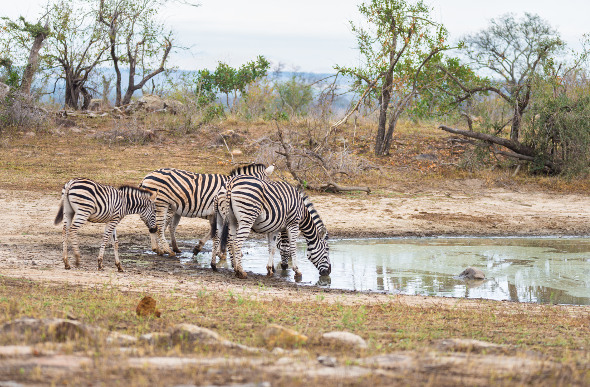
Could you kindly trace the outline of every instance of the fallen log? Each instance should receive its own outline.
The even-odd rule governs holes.
[[[438,128],[451,133],[488,142],[505,147],[514,152],[515,153],[501,152],[496,152],[506,156],[528,161],[538,160],[539,155],[534,149],[519,142],[504,138],[484,133],[461,129],[454,128],[444,125],[440,125]],[[544,166],[548,168],[553,173],[559,173],[562,169],[550,160],[543,160]]]

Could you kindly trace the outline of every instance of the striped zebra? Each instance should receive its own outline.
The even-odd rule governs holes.
[[[156,170],[146,175],[140,185],[141,188],[158,193],[155,204],[156,210],[156,220],[159,227],[157,235],[151,234],[151,240],[152,250],[159,255],[167,254],[171,257],[180,252],[176,241],[175,232],[181,217],[196,217],[208,219],[213,228],[214,216],[214,201],[219,191],[231,177],[243,174],[258,176],[264,179],[273,172],[274,166],[267,167],[262,164],[251,164],[234,168],[229,175],[217,174],[200,174],[172,168],[164,168]],[[204,244],[212,235],[211,230],[207,235],[200,240],[193,250],[193,254],[198,254]],[[172,249],[165,238],[165,230],[169,225]]]
[[[216,252],[220,251],[220,242],[219,235],[223,225],[223,217],[218,210],[219,206],[224,206],[224,202],[226,199],[226,190],[224,186],[220,191],[215,201],[215,207],[217,218],[216,231],[213,238],[213,248],[211,266],[216,271]],[[281,257],[281,268],[285,271],[288,267],[288,261],[291,257],[291,253],[289,249],[289,238],[287,230],[280,231],[280,233],[276,241],[276,245]],[[328,240],[328,234],[325,226],[313,204],[307,195],[303,191],[299,190],[299,193],[312,218],[313,222],[319,231],[320,235],[324,235],[324,239]]]
[[[112,238],[114,248],[115,264],[119,272],[123,272],[118,255],[118,242],[116,232],[116,225],[128,214],[139,214],[151,233],[156,233],[157,229],[154,202],[156,198],[153,193],[136,187],[124,186],[118,188],[100,184],[89,179],[78,178],[70,180],[63,186],[59,209],[54,224],[59,225],[63,220],[63,259],[66,270],[71,268],[68,262],[68,238],[72,242],[75,258],[76,268],[80,263],[80,255],[77,237],[79,228],[87,221],[95,223],[107,223],[98,257],[98,269],[102,270],[103,257],[106,245]]]
[[[220,239],[220,248],[224,250],[230,238],[230,252],[235,273],[240,278],[248,278],[242,267],[242,245],[251,231],[266,234],[269,245],[269,260],[267,264],[267,273],[271,276],[274,272],[274,255],[278,244],[285,251],[292,260],[296,277],[300,277],[301,273],[298,268],[296,253],[296,238],[301,231],[307,242],[307,258],[316,266],[321,276],[330,274],[331,270],[325,227],[318,227],[319,216],[314,208],[315,219],[306,202],[311,203],[308,198],[288,183],[263,180],[253,176],[241,176],[233,177],[227,184],[226,200],[220,200],[218,208],[217,220],[222,219],[223,223]],[[282,233],[285,237],[284,241],[277,243],[277,237]]]

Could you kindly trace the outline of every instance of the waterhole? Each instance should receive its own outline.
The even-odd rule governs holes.
[[[329,241],[332,270],[330,277],[320,277],[317,270],[305,255],[305,243],[298,243],[298,263],[303,275],[300,283],[342,289],[400,294],[476,298],[541,303],[590,305],[590,238],[569,237],[553,238],[399,238],[377,239],[342,239]],[[243,267],[248,272],[266,275],[266,264],[268,257],[267,241],[257,240],[248,240],[244,247]],[[188,251],[181,255],[181,262],[198,262],[199,266],[208,267],[210,260],[210,241],[204,252],[195,257]],[[487,278],[482,281],[461,279],[458,275],[469,266],[482,270]],[[296,281],[291,266],[286,270],[280,270],[280,257],[277,251],[275,258],[276,276],[281,276],[287,281]],[[229,261],[218,263],[222,267],[231,268]]]

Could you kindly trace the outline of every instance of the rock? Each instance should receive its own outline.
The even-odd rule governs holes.
[[[175,326],[171,334],[171,340],[174,345],[179,345],[177,344],[186,345],[199,343],[206,344],[219,344],[221,340],[220,336],[215,332],[209,329],[197,326],[192,324],[183,323]]]
[[[42,341],[53,340],[57,341],[76,340],[83,338],[95,338],[96,329],[85,325],[77,321],[72,320],[52,318],[44,319],[39,319],[24,317],[4,324],[0,331],[5,334],[15,335],[22,339],[34,341]]]
[[[145,296],[139,303],[136,308],[136,314],[139,316],[146,317],[154,315],[159,318],[161,315],[160,311],[156,307],[156,300],[149,296]]]
[[[469,267],[459,274],[459,277],[466,279],[472,279],[481,280],[485,279],[485,275],[481,270],[471,267]]]
[[[317,361],[321,364],[328,367],[334,367],[337,365],[337,361],[336,358],[329,356],[318,356]]]
[[[244,153],[239,149],[235,149],[233,150],[232,150],[231,154],[235,156],[241,155]]]
[[[4,98],[9,93],[10,89],[10,88],[8,85],[1,82],[0,83],[0,98]]]
[[[357,335],[349,332],[341,331],[335,331],[322,334],[322,341],[335,346],[348,347],[363,349],[367,348],[366,340]]]
[[[163,99],[159,96],[150,94],[146,94],[141,97],[137,102],[137,106],[149,112],[159,111],[165,109],[166,105]]]
[[[484,352],[486,353],[502,351],[508,349],[505,346],[471,339],[445,339],[438,342],[438,346],[441,350],[449,352],[457,352],[480,353]]]
[[[114,344],[120,346],[130,346],[136,344],[138,340],[136,337],[129,335],[116,332],[110,332],[108,336],[107,337],[106,342],[109,344]]]
[[[299,333],[294,330],[287,328],[281,326],[276,324],[271,324],[264,329],[262,333],[262,337],[265,343],[269,346],[273,347],[277,346],[282,347],[290,347],[299,346],[304,344],[308,341],[308,337]]]
[[[98,111],[103,109],[103,100],[101,99],[91,99],[90,104],[89,102],[88,110],[93,111]]]
[[[172,114],[176,114],[180,113],[183,109],[185,105],[181,102],[176,100],[170,99],[165,99],[164,101],[165,105],[165,109],[170,113]]]
[[[155,346],[160,347],[167,347],[171,345],[171,334],[162,332],[154,332],[146,334],[140,336],[139,341],[140,343],[144,343]]]
[[[438,161],[438,159],[436,155],[432,154],[419,154],[414,157],[414,159],[422,161],[427,161],[434,162]]]

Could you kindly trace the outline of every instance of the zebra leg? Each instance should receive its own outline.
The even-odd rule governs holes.
[[[271,277],[274,273],[274,256],[276,251],[278,235],[280,235],[276,232],[272,232],[267,234],[269,254],[269,257],[266,268],[267,268],[267,275]]]
[[[212,235],[211,229],[210,229],[207,235],[201,239],[199,240],[198,244],[194,247],[193,251],[193,255],[197,255],[201,250],[204,245],[208,239],[210,239]]]
[[[172,217],[172,219],[169,226],[170,231],[171,239],[172,250],[176,253],[181,253],[180,249],[178,247],[175,235],[175,232],[181,218],[181,216],[175,213],[174,213]],[[169,216],[171,215],[171,211],[169,211]]]
[[[171,249],[165,237],[165,232],[167,225],[167,219],[170,207],[166,202],[165,207],[156,207],[156,223],[159,225],[158,230],[158,248],[155,252],[159,255],[163,255],[168,253],[170,257],[174,257],[175,253]]]
[[[281,257],[281,268],[285,271],[288,267],[288,261],[290,257],[289,248],[289,244],[288,233],[285,231],[281,231],[279,239],[277,244],[277,248],[278,246]]]
[[[78,231],[81,226],[85,223],[90,215],[88,212],[79,211],[74,214],[68,232],[72,246],[74,251],[75,261],[75,266],[79,268],[81,256],[78,245]]]
[[[117,235],[116,231],[116,227],[112,233],[112,240],[114,249],[115,263],[116,267],[117,267],[119,272],[123,272],[124,271],[120,263],[118,251],[118,247],[119,247]]]
[[[98,270],[103,270],[103,258],[106,246],[112,237],[114,232],[115,228],[119,221],[119,218],[108,223],[105,227],[105,231],[103,237],[102,243],[99,251],[98,262]],[[116,262],[118,261],[118,257],[116,254]]]
[[[232,263],[234,270],[236,276],[241,279],[246,279],[247,275],[243,269],[242,264],[242,244],[249,234],[251,228],[251,224],[246,225],[241,223],[240,226],[237,230],[233,232],[231,224],[230,225],[230,235],[234,235],[230,243],[232,247],[230,252],[232,256]],[[235,225],[233,228],[235,229]]]
[[[68,241],[69,233],[68,231],[70,227],[71,223],[71,214],[68,214],[64,212],[63,229],[62,233],[63,253],[63,260],[65,267],[68,271],[72,267],[69,265],[68,258]]]
[[[287,230],[288,236],[288,247],[292,260],[292,268],[295,273],[295,279],[300,279],[302,276],[302,274],[298,268],[297,259],[296,239],[299,233],[298,225],[294,224],[296,225],[288,226]]]

